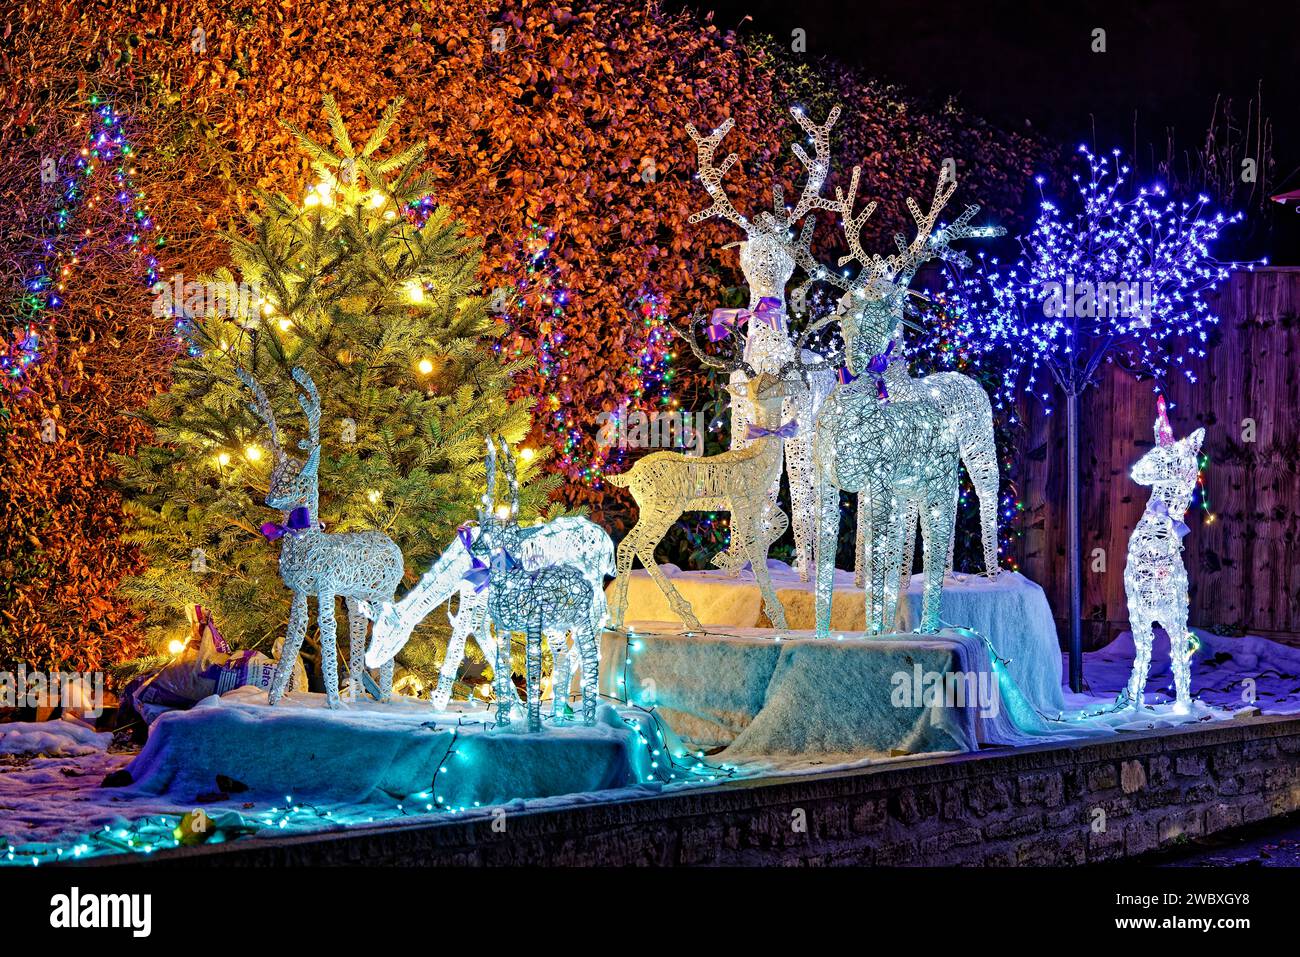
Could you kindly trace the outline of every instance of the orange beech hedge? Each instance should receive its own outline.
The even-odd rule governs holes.
[[[743,39],[690,15],[610,2],[384,2],[346,6],[325,0],[196,0],[183,4],[120,0],[87,0],[78,4],[24,3],[6,15],[0,155],[34,177],[39,157],[61,135],[51,111],[67,113],[88,90],[116,98],[140,131],[139,176],[167,245],[161,270],[195,277],[219,265],[216,229],[240,223],[253,186],[294,191],[311,183],[309,164],[281,124],[288,120],[323,136],[322,92],[336,95],[354,137],[368,135],[385,104],[400,94],[409,100],[393,142],[427,142],[437,201],[451,206],[486,244],[484,286],[493,288],[536,226],[553,231],[552,256],[570,299],[565,314],[569,337],[555,400],[592,425],[583,441],[595,445],[595,416],[626,399],[645,334],[630,308],[644,292],[663,298],[673,318],[714,303],[742,281],[728,243],[741,237],[719,220],[688,226],[686,217],[708,204],[695,178],[695,154],[684,125],[710,128],[729,115],[737,125],[727,143],[741,158],[728,177],[736,205],[753,211],[769,201],[774,177],[792,190],[799,174],[786,107],[798,100],[820,121],[833,100],[847,107],[833,141],[836,169],[828,190],[856,163],[864,165],[864,196],[883,200],[868,233],[880,248],[905,221],[904,197],[929,198],[943,157],[955,157],[964,184],[959,196],[1006,218],[1019,207],[1022,184],[1046,155],[1038,143],[982,125],[950,105],[931,111],[850,71],[793,62],[760,38]],[[104,662],[131,645],[134,624],[112,589],[132,560],[117,541],[121,520],[106,467],[79,465],[72,448],[100,463],[104,451],[126,451],[136,438],[120,410],[140,405],[166,375],[165,332],[149,314],[147,291],[123,292],[109,319],[70,293],[66,312],[82,314],[50,371],[67,380],[50,394],[61,404],[69,456],[11,441],[0,482],[7,508],[48,515],[84,484],[95,509],[77,511],[75,542],[51,552],[50,539],[10,534],[0,545],[0,572],[15,562],[58,581],[73,574],[63,555],[77,553],[79,590],[28,583],[0,614],[0,634],[28,636],[0,647],[29,661]],[[589,504],[615,528],[627,503],[617,496],[603,509],[604,488],[574,482],[563,493],[570,502]],[[69,366],[72,356],[92,355],[99,365],[132,365],[130,389]],[[111,259],[86,263],[85,290],[113,289]],[[96,321],[132,325],[131,333],[88,341]],[[686,405],[698,384],[685,364],[674,388]],[[80,638],[84,614],[103,624],[94,646]],[[4,178],[5,213],[12,213],[24,187]],[[43,413],[13,407],[10,426],[26,428]],[[541,373],[521,378],[520,389],[543,392]],[[822,224],[827,259],[836,240],[831,224]],[[525,330],[545,317],[514,316]]]

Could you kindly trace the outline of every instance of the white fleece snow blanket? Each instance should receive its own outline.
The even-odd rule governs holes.
[[[1026,698],[1037,710],[1054,715],[1063,709],[1061,656],[1050,607],[1043,589],[1017,572],[1004,571],[995,581],[976,575],[958,575],[945,578],[940,613],[945,625],[968,627],[987,637]],[[770,627],[753,573],[748,566],[733,579],[720,570],[682,571],[670,564],[660,566],[708,629],[723,632]],[[631,573],[625,621],[637,631],[668,623],[666,630],[677,631],[682,627],[658,587],[642,568]],[[815,627],[815,592],[812,582],[801,582],[791,567],[777,560],[768,560],[769,570],[792,631],[812,631]],[[860,634],[866,629],[864,592],[854,586],[852,572],[836,570],[830,631],[835,634]],[[914,575],[899,609],[897,632],[908,633],[918,626],[925,576]]]

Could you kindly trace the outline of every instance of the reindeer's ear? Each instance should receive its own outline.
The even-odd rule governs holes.
[[[1202,445],[1205,433],[1204,428],[1198,428],[1184,439],[1193,454],[1198,454]]]

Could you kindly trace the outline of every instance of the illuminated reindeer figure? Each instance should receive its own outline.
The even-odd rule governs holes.
[[[363,609],[374,625],[365,660],[369,667],[378,667],[393,658],[405,645],[415,627],[434,609],[459,594],[457,612],[449,615],[452,632],[431,703],[435,711],[446,709],[471,634],[496,671],[495,694],[512,701],[515,696],[509,668],[497,668],[496,644],[488,614],[490,583],[479,576],[486,553],[480,528],[471,523],[457,530],[457,537],[406,595],[392,604],[369,605]],[[518,559],[530,572],[549,565],[570,564],[580,568],[591,585],[602,625],[606,614],[604,578],[614,576],[614,546],[607,532],[589,520],[575,516],[563,516],[541,524],[521,527]],[[547,633],[554,661],[553,684],[553,712],[560,715],[570,683],[571,660],[567,652],[563,632]]]
[[[1205,432],[1200,427],[1182,440],[1175,440],[1163,397],[1159,398],[1154,429],[1156,444],[1132,469],[1131,479],[1152,489],[1146,509],[1130,537],[1124,580],[1136,656],[1127,688],[1120,692],[1120,702],[1139,710],[1144,704],[1144,693],[1153,647],[1153,624],[1158,622],[1168,635],[1176,695],[1175,710],[1184,714],[1190,710],[1190,665],[1193,647],[1187,628],[1188,602],[1188,579],[1182,556],[1182,538],[1189,530],[1183,520],[1198,478],[1198,456]]]
[[[633,558],[639,559],[689,631],[704,630],[688,602],[681,596],[653,559],[656,546],[685,510],[725,510],[731,513],[732,548],[751,563],[770,620],[776,629],[787,628],[784,610],[772,586],[766,558],[773,530],[785,531],[785,515],[768,497],[768,491],[780,474],[783,441],[798,427],[794,420],[780,424],[782,405],[791,392],[791,371],[803,376],[834,367],[832,361],[818,357],[810,363],[802,346],[817,326],[812,326],[801,336],[790,359],[774,372],[759,372],[743,358],[743,348],[733,343],[734,356],[730,361],[707,355],[691,327],[688,343],[701,363],[727,372],[742,371],[745,385],[727,387],[735,397],[743,395],[754,405],[757,421],[747,425],[747,446],[704,458],[671,452],[655,452],[640,459],[625,473],[605,477],[614,486],[628,488],[638,505],[638,520],[618,547],[613,611],[614,627],[622,627]],[[763,521],[764,508],[771,508],[767,522]]]
[[[599,634],[605,615],[605,603],[581,569],[569,564],[549,565],[530,571],[518,560],[524,536],[517,520],[519,501],[514,459],[504,439],[499,440],[510,494],[509,516],[500,519],[493,510],[496,482],[496,453],[491,439],[487,440],[486,491],[479,514],[481,535],[490,563],[480,571],[488,584],[487,615],[497,630],[497,682],[509,674],[510,633],[518,631],[526,634],[526,673],[528,732],[540,731],[542,637],[559,635],[559,649],[563,647],[563,633],[571,630],[580,660],[583,724],[594,726],[598,694]],[[508,723],[513,704],[513,695],[497,693],[498,724]]]
[[[773,372],[792,359],[795,351],[786,330],[785,288],[794,273],[797,260],[807,255],[815,223],[812,210],[840,213],[847,207],[838,189],[836,201],[819,196],[830,166],[829,133],[842,111],[836,105],[823,125],[817,125],[797,107],[790,112],[812,141],[815,157],[810,159],[800,144],[794,144],[793,151],[809,172],[801,195],[794,208],[786,207],[781,186],[773,185],[773,211],[763,211],[752,221],[734,208],[722,186],[722,178],[738,158],[733,152],[715,166],[714,157],[719,144],[734,125],[730,117],[706,137],[688,123],[687,131],[697,145],[698,176],[713,202],[710,207],[689,217],[695,223],[716,215],[745,229],[747,239],[739,243],[740,263],[751,295],[748,310],[717,310],[722,315],[714,326],[715,336],[728,333],[743,321],[748,324],[744,357],[752,371]],[[814,496],[811,428],[821,404],[836,382],[833,368],[819,368],[787,395],[782,416],[798,423],[798,433],[783,440],[794,531],[797,571],[807,581],[814,540]],[[730,376],[732,390],[731,449],[736,452],[749,446],[748,426],[756,421],[756,407],[744,389],[752,373],[738,367]],[[763,513],[769,545],[785,530],[772,525],[779,487],[779,469]],[[734,572],[746,561],[745,549],[734,545],[714,559],[714,564]],[[855,167],[848,202],[850,208],[860,172]],[[793,239],[793,226],[806,217],[798,242]],[[797,304],[804,290],[814,281],[812,277],[795,291]]]
[[[934,257],[963,267],[970,264],[966,256],[949,244],[967,238],[1003,235],[1002,227],[976,227],[969,225],[980,207],[968,206],[951,225],[936,230],[939,216],[957,187],[953,179],[942,175],[929,211],[923,214],[914,199],[907,202],[918,232],[910,244],[896,235],[898,254],[885,257],[868,254],[861,245],[861,228],[877,206],[873,201],[855,216],[850,208],[843,219],[849,253],[838,261],[841,267],[856,260],[863,266],[853,279],[823,268],[808,256],[801,257],[801,266],[845,291],[839,309],[846,346],[847,368],[851,375],[870,375],[888,401],[922,401],[938,407],[956,435],[961,460],[979,498],[985,572],[990,578],[997,575],[997,505],[1000,480],[990,400],[977,381],[957,372],[942,372],[919,378],[910,378],[903,355],[904,310],[911,283],[921,265]],[[910,579],[915,530],[920,518],[917,500],[911,498],[905,518],[901,575],[903,588]],[[860,496],[856,560],[858,585],[864,584],[866,538],[865,502]],[[952,569],[953,537],[945,543],[947,557],[942,572]],[[923,538],[928,526],[920,522]]]
[[[285,524],[267,523],[261,529],[269,540],[283,539],[279,563],[282,579],[293,595],[285,643],[278,662],[269,694],[270,704],[275,705],[284,694],[308,627],[308,597],[315,595],[322,654],[321,666],[329,708],[340,708],[336,643],[335,599],[342,595],[348,610],[351,663],[350,700],[356,700],[364,668],[364,649],[368,623],[360,608],[363,602],[391,602],[404,570],[402,552],[389,537],[377,531],[326,534],[319,520],[318,474],[320,463],[320,398],[312,379],[302,368],[294,368],[291,374],[303,391],[296,394],[309,426],[309,440],[300,442],[300,448],[310,450],[306,462],[291,457],[283,450],[272,407],[261,385],[245,370],[237,369],[238,376],[256,399],[248,408],[268,426],[275,458],[266,504],[285,513]],[[386,698],[391,690],[393,667],[390,661],[381,672],[381,694]]]

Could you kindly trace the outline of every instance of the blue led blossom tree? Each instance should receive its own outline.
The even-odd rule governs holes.
[[[1228,277],[1235,265],[1222,263],[1209,254],[1222,229],[1242,217],[1205,213],[1206,196],[1192,202],[1170,199],[1159,184],[1135,190],[1126,185],[1130,170],[1118,157],[1099,157],[1080,146],[1088,173],[1076,175],[1080,202],[1072,213],[1045,199],[1032,231],[1020,238],[1021,256],[1012,266],[982,255],[975,268],[950,280],[947,298],[960,328],[960,338],[985,362],[995,362],[1005,370],[1004,385],[996,401],[1004,407],[1026,392],[1052,411],[1054,391],[1063,394],[1067,418],[1070,636],[1070,687],[1082,689],[1081,546],[1079,530],[1079,396],[1095,381],[1102,362],[1114,362],[1159,384],[1178,372],[1195,382],[1194,360],[1205,356],[1209,327],[1219,320],[1202,296]]]

